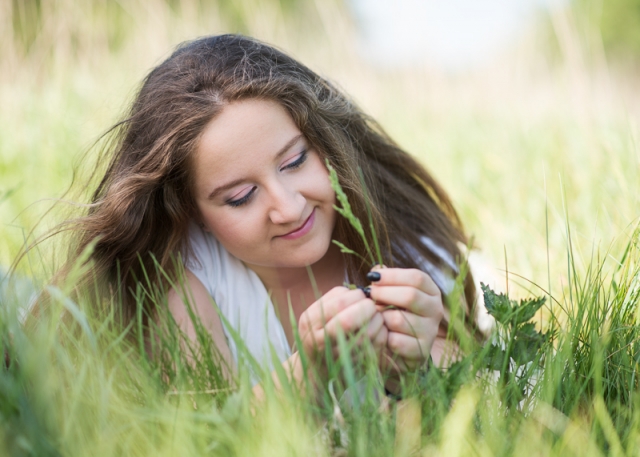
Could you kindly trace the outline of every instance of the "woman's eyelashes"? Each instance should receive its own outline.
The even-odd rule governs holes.
[[[240,206],[248,202],[248,201],[257,188],[255,185],[254,187],[252,187],[250,191],[240,198],[227,200],[226,202],[229,206],[236,207]]]
[[[279,169],[280,171],[296,169],[300,167],[306,160],[308,156],[308,149],[304,148],[299,154],[296,159],[291,162],[287,163]],[[241,197],[236,199],[230,199],[225,202],[228,205],[232,207],[238,207],[243,205],[247,203],[250,199],[253,194],[257,189],[257,187],[253,186],[250,191],[245,194]]]
[[[281,171],[290,169],[294,169],[299,167],[306,161],[308,154],[308,149],[306,148],[304,149],[303,149],[295,160],[285,165],[280,169]]]

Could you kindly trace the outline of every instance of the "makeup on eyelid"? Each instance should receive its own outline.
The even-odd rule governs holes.
[[[249,191],[245,193],[239,198],[236,196],[243,193],[245,189],[237,194],[233,196],[229,199],[225,200],[225,204],[227,204],[233,207],[237,207],[247,202],[248,200],[255,191],[257,186],[251,186]]]
[[[308,148],[306,147],[296,156],[297,158],[290,163],[284,165],[282,169],[283,170],[289,169],[293,169],[297,168],[303,164],[306,160],[308,153]]]
[[[248,202],[252,195],[255,191],[257,186],[253,186],[247,193],[242,193],[247,189],[243,189],[239,192],[231,197],[232,198],[225,199],[225,203],[233,207],[238,207],[243,205]],[[286,163],[280,169],[280,171],[293,170],[300,168],[306,160],[308,155],[308,149],[306,146],[302,151],[291,158],[292,162]],[[242,194],[241,198],[236,196]]]

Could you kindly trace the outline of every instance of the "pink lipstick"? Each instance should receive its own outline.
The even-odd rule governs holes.
[[[298,228],[293,231],[279,237],[290,240],[297,239],[305,235],[312,229],[315,219],[315,208],[302,226]]]

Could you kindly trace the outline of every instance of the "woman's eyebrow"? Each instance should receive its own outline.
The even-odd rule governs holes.
[[[296,143],[302,138],[303,134],[299,134],[286,143],[278,152],[275,156],[273,160],[278,160],[283,155]]]
[[[208,198],[209,200],[213,199],[223,191],[233,187],[244,182],[245,180],[244,178],[240,178],[220,186],[216,188],[209,194]],[[296,143],[304,136],[300,134],[290,140],[278,151],[274,157],[274,161],[276,161],[283,155]]]
[[[244,182],[245,181],[242,177],[242,179],[237,179],[228,183],[218,187],[213,190],[208,197],[209,200],[213,199],[219,194],[225,190],[226,190]]]

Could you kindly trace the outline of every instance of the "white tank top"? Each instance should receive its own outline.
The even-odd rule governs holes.
[[[292,352],[283,329],[267,291],[257,275],[223,247],[211,233],[205,231],[193,222],[190,226],[189,236],[193,255],[185,265],[200,281],[212,297],[220,312],[226,339],[237,366],[248,362],[239,358],[238,344],[244,345],[255,360],[260,364],[273,369],[275,362],[282,362],[288,358]],[[451,292],[455,280],[426,260],[422,261],[422,269],[429,274],[444,294]],[[432,252],[440,257],[453,271],[457,271],[457,267],[449,254],[427,237],[423,237],[422,241]]]
[[[279,362],[286,360],[292,353],[282,326],[276,314],[268,293],[258,276],[224,248],[214,237],[193,222],[190,226],[189,234],[193,257],[188,259],[186,266],[200,281],[211,296],[219,309],[225,334],[228,344],[237,366],[248,361],[239,361],[238,345],[244,345],[254,359],[260,364],[273,368],[274,363],[272,349]]]

